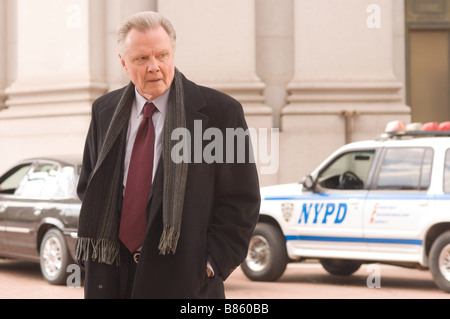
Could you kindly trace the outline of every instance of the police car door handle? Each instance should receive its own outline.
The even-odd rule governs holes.
[[[349,199],[349,204],[354,205],[360,204],[359,203],[359,199],[357,198],[353,198]]]
[[[420,199],[418,204],[421,206],[427,206],[428,204],[428,200],[426,199]]]

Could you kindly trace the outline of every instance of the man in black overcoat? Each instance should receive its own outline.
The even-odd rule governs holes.
[[[258,178],[242,106],[234,99],[215,90],[197,85],[187,79],[174,67],[175,32],[169,21],[154,11],[135,14],[123,24],[119,32],[120,58],[123,67],[130,78],[130,84],[126,87],[106,94],[93,102],[91,122],[85,145],[82,169],[77,191],[82,201],[78,233],[77,254],[79,261],[85,265],[85,298],[225,298],[223,282],[246,257],[250,238],[258,218],[260,199]],[[140,191],[136,194],[145,198],[145,234],[138,248],[130,250],[121,239],[120,231],[127,188],[127,179],[137,128],[143,117],[143,105],[151,101],[157,108],[152,118],[155,132],[150,192]]]

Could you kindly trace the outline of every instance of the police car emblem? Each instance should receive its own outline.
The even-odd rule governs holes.
[[[281,205],[282,215],[286,222],[290,222],[288,221],[292,218],[294,209],[294,204],[292,203],[286,202]]]

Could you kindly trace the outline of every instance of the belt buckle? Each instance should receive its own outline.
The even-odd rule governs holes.
[[[135,252],[133,255],[133,259],[136,264],[138,263],[139,259],[139,258],[141,254],[140,252]]]

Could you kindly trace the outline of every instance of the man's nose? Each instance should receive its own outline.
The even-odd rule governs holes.
[[[152,58],[154,59],[149,59],[149,62],[147,68],[147,72],[154,73],[159,71],[160,69],[158,64],[156,60],[156,59]]]

